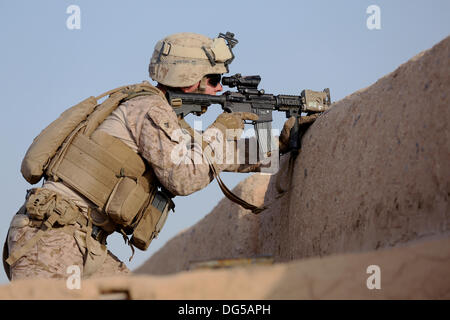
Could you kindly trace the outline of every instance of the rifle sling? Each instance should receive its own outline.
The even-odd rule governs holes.
[[[228,189],[221,179],[218,173],[218,171],[214,164],[211,160],[208,155],[205,154],[210,168],[222,191],[227,198],[243,207],[244,208],[252,211],[252,213],[257,214],[258,214],[267,208],[266,206],[258,207],[254,205],[249,203],[238,196]]]

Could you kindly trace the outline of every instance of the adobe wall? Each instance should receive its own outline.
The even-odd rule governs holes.
[[[309,299],[450,299],[450,279],[448,275],[450,268],[450,238],[423,242],[400,248],[384,249],[365,253],[334,255],[323,258],[313,258],[282,263],[271,266],[260,266],[240,267],[227,270],[198,270],[166,276],[140,275],[90,279],[81,281],[80,289],[69,290],[65,280],[44,279],[38,280],[21,280],[8,285],[0,286],[0,299],[127,299],[216,300]],[[367,267],[376,264],[379,268],[377,275],[373,271],[367,272]],[[378,283],[373,278],[379,276],[379,289],[372,287]],[[372,290],[367,286],[368,281]]]
[[[278,200],[257,217],[224,198],[213,211],[197,224],[172,239],[135,272],[141,273],[164,274],[188,269],[192,261],[224,258],[272,255],[277,262],[340,253],[368,251],[397,246],[425,239],[444,237],[450,233],[450,133],[448,125],[450,118],[450,36],[427,51],[423,52],[367,88],[358,91],[333,104],[333,108],[322,116],[312,125],[303,138],[303,147],[295,162],[290,191]],[[245,199],[258,205],[272,201],[277,194],[275,187],[276,174],[272,177],[255,174],[237,186],[234,191]],[[289,177],[282,176],[283,186],[289,186]],[[286,158],[281,162],[286,166]]]

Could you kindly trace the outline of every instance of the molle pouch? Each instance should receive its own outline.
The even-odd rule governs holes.
[[[148,191],[146,192],[143,185],[137,182],[139,180],[128,177],[121,177],[111,194],[107,204],[106,203],[105,211],[114,222],[125,227],[130,226],[133,220],[141,210],[148,199],[149,195]]]
[[[36,220],[44,220],[53,210],[55,206],[55,194],[49,190],[41,188],[35,188],[28,191],[27,200],[25,203],[26,211],[29,217]]]
[[[165,223],[170,209],[173,208],[173,204],[170,198],[166,196],[162,191],[157,191],[150,205],[146,209],[142,217],[133,232],[131,243],[140,250],[146,250],[153,239],[156,238]]]

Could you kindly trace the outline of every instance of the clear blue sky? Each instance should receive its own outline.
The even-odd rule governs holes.
[[[39,1],[1,0],[0,5],[0,76],[2,124],[0,128],[2,176],[0,187],[3,215],[0,225],[0,238],[4,239],[12,216],[23,202],[26,189],[31,187],[20,175],[20,163],[33,138],[49,123],[68,107],[89,96],[98,94],[111,88],[148,79],[148,63],[156,41],[170,34],[178,32],[197,32],[214,38],[220,32],[233,31],[240,42],[235,49],[236,58],[231,67],[231,73],[258,74],[262,76],[261,88],[274,93],[299,94],[303,88],[319,90],[330,87],[333,102],[359,89],[370,85],[421,51],[429,48],[450,34],[450,0],[426,0],[274,1],[130,1],[44,0]],[[215,206],[222,197],[218,184],[214,183],[192,196],[176,198],[176,212],[170,216],[160,236],[146,252],[138,251],[129,266],[133,269],[146,260],[169,239],[182,230],[196,223]],[[70,30],[66,27],[67,7],[73,3],[81,8],[81,30]],[[369,30],[366,25],[368,5],[377,4],[381,10],[381,30]],[[120,237],[112,237],[109,248],[126,262],[131,252]],[[222,174],[224,180],[231,188],[248,175],[241,174]],[[219,110],[213,110],[204,116],[204,126],[213,121]],[[280,129],[284,120],[280,114],[273,125]],[[0,284],[7,281],[2,270],[0,277]]]

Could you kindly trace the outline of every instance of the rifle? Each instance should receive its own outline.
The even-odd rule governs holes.
[[[259,150],[263,154],[267,154],[271,151],[272,145],[272,111],[278,111],[285,112],[287,118],[293,116],[297,118],[290,133],[289,150],[295,154],[297,153],[300,147],[301,137],[299,130],[299,119],[303,113],[310,115],[316,113],[321,113],[329,109],[331,104],[330,91],[328,87],[322,91],[303,90],[299,96],[291,95],[277,95],[265,93],[264,89],[257,89],[261,79],[260,75],[244,76],[240,74],[236,74],[231,76],[222,78],[222,84],[231,88],[237,87],[237,91],[227,91],[220,95],[215,96],[206,94],[186,93],[167,91],[166,95],[169,102],[177,115],[182,118],[191,113],[198,115],[203,114],[211,104],[219,104],[225,112],[250,112],[259,116],[258,120],[249,122],[254,125]]]

